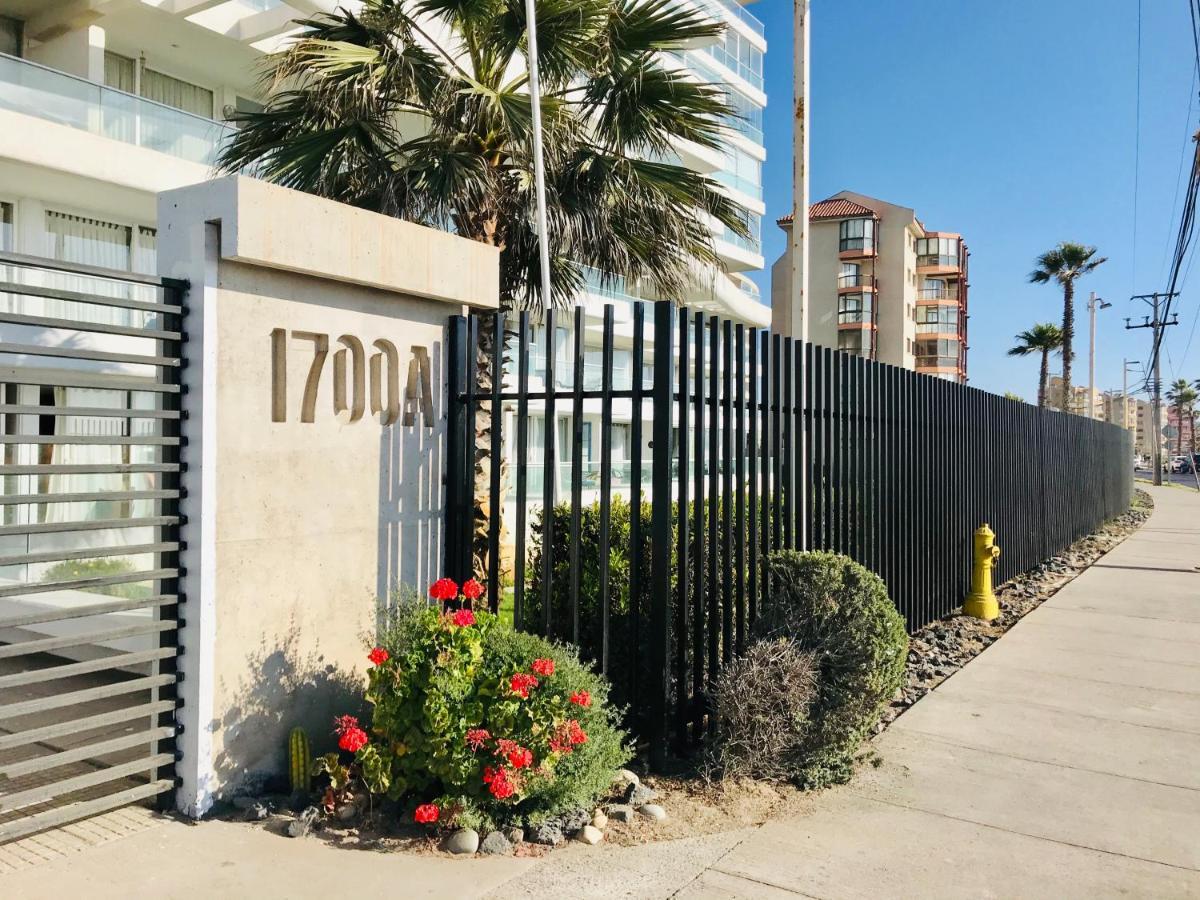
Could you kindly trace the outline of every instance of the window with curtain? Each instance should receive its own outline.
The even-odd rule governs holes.
[[[213,117],[213,91],[144,67],[141,80],[141,97],[190,113],[208,118]]]
[[[142,274],[155,274],[157,270],[156,248],[157,238],[157,232],[155,228],[144,226],[138,226],[136,230],[136,242],[133,247],[132,266],[133,271]]]
[[[129,271],[131,263],[133,229],[129,226],[48,210],[46,214],[46,230],[50,240],[50,256],[57,260]]]
[[[106,86],[131,94],[135,94],[137,90],[137,78],[136,74],[137,60],[109,51],[105,51],[104,58],[104,82]]]
[[[10,251],[14,249],[14,212],[12,203],[0,201],[0,251]]]
[[[106,86],[131,94],[139,95],[147,99],[190,113],[208,118],[213,118],[213,91],[144,66],[139,60],[106,50],[104,60],[104,82]],[[138,66],[142,66],[139,80]]]

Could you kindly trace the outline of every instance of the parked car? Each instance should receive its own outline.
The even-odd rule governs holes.
[[[1184,472],[1184,466],[1187,461],[1184,456],[1175,456],[1171,458],[1169,465],[1169,471],[1173,474]]]

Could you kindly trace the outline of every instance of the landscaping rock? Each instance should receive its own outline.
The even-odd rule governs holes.
[[[573,834],[582,828],[590,822],[592,815],[587,809],[579,808],[560,815],[557,820],[564,834]]]
[[[448,835],[442,842],[442,849],[448,852],[459,855],[474,855],[480,847],[480,838],[477,831],[467,828],[457,830]]]
[[[555,821],[550,821],[531,826],[526,830],[526,840],[531,843],[552,846],[562,842],[564,838],[563,828]]]
[[[266,819],[271,815],[270,810],[266,804],[257,801],[254,805],[246,809],[245,817],[247,821],[260,821]]]
[[[585,825],[576,835],[576,840],[585,844],[594,845],[603,840],[604,834],[600,829],[592,825]]]
[[[497,831],[492,831],[486,835],[479,847],[480,852],[489,855],[511,855],[513,851],[513,843],[503,832]]]
[[[620,784],[623,791],[626,786],[640,784],[640,777],[635,773],[627,769],[621,769],[616,774],[615,783]]]
[[[624,795],[624,799],[626,803],[635,807],[640,807],[648,803],[656,797],[656,792],[652,789],[639,783],[630,784],[627,788]]]
[[[632,821],[634,817],[634,809],[628,805],[617,805],[608,807],[608,816],[612,821],[627,823]]]
[[[647,804],[639,807],[638,812],[646,817],[656,821],[662,821],[668,818],[667,813],[663,807],[653,804]]]
[[[309,806],[292,821],[287,824],[287,835],[294,838],[303,837],[310,833],[320,819],[321,810],[314,806]]]
[[[607,826],[608,818],[602,810],[597,809],[593,814],[591,825],[602,830]]]
[[[255,806],[260,804],[260,799],[254,796],[242,794],[234,797],[231,802],[236,809],[244,811],[249,811]]]
[[[504,830],[505,837],[514,845],[522,843],[525,839],[525,834],[524,829],[517,827],[510,827]]]

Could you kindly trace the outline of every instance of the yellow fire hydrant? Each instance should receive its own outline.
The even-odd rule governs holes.
[[[993,569],[1001,553],[999,546],[995,543],[995,534],[986,523],[974,532],[974,560],[970,592],[963,606],[964,614],[987,621],[994,619],[999,616],[999,606],[993,590]]]

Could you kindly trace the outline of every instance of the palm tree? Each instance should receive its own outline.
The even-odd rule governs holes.
[[[1175,406],[1177,427],[1177,454],[1183,454],[1183,434],[1185,421],[1190,422],[1194,403],[1200,399],[1200,395],[1185,378],[1181,378],[1172,383],[1166,394],[1167,401]],[[1194,444],[1194,431],[1192,437]]]
[[[1074,326],[1074,300],[1075,280],[1093,271],[1108,259],[1104,257],[1096,257],[1097,248],[1071,242],[1061,242],[1055,248],[1040,255],[1036,262],[1037,268],[1028,276],[1032,283],[1047,283],[1053,280],[1059,283],[1063,290],[1062,350],[1063,358],[1063,371],[1062,375],[1064,398],[1071,397]]]
[[[501,249],[501,297],[504,308],[539,308],[539,243],[535,228],[530,95],[524,61],[525,7],[521,0],[367,0],[358,15],[342,8],[301,22],[303,30],[287,50],[268,58],[265,78],[270,96],[264,111],[239,114],[240,128],[223,151],[218,165],[229,172],[250,168],[266,180],[408,220],[445,229]],[[671,63],[668,53],[721,34],[723,26],[670,0],[537,0],[539,63],[554,301],[567,306],[583,285],[582,265],[648,284],[661,296],[679,296],[697,262],[717,264],[708,216],[743,237],[748,233],[744,213],[708,178],[671,161],[681,139],[715,150],[724,146],[722,117],[733,116],[719,87],[699,83]]]
[[[1046,407],[1049,376],[1049,358],[1051,353],[1062,350],[1063,342],[1063,332],[1059,327],[1051,323],[1040,323],[1029,329],[1014,336],[1018,343],[1007,352],[1011,356],[1025,356],[1035,353],[1041,353],[1038,393],[1038,407]]]
[[[264,111],[238,115],[240,127],[217,162],[226,171],[250,170],[260,178],[378,212],[446,230],[500,248],[500,296],[503,309],[540,309],[539,242],[536,230],[530,99],[525,61],[526,20],[523,0],[366,0],[359,14],[341,8],[303,21],[297,38],[285,51],[268,58],[264,79],[269,97]],[[720,265],[712,243],[712,220],[739,236],[749,235],[746,215],[711,180],[673,161],[680,140],[714,150],[724,147],[724,120],[734,116],[720,87],[699,82],[676,66],[669,54],[721,35],[724,26],[671,0],[537,0],[538,43],[553,302],[568,306],[583,285],[583,266],[646,285],[659,296],[678,297],[698,266]],[[480,576],[486,566],[490,453],[484,449],[476,453],[474,567]],[[476,369],[482,396],[490,391],[493,333],[481,328]],[[475,412],[476,447],[490,448],[492,423],[486,403]]]

